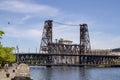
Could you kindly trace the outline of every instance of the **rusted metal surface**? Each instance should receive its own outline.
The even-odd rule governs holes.
[[[43,53],[48,53],[48,44],[51,43],[52,43],[52,20],[46,20],[44,26],[42,36],[40,47],[40,51],[38,52]]]
[[[88,28],[87,24],[80,24],[80,54],[86,54],[90,52],[91,50],[90,40],[89,35]]]

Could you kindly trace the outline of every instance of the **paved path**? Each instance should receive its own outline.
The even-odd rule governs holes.
[[[6,77],[6,73],[2,68],[0,71],[0,80],[11,80],[11,77],[12,79],[15,75],[15,73],[13,73],[13,68],[16,72],[15,66],[11,67],[9,67],[8,72],[10,73],[10,77],[8,78]]]

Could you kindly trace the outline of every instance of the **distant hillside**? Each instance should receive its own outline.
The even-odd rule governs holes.
[[[120,52],[120,48],[114,48],[116,49],[112,49],[112,52]]]

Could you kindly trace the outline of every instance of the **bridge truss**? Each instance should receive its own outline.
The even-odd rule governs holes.
[[[19,54],[19,61],[17,62],[22,62],[30,64],[47,65],[90,65],[107,64],[114,64],[113,61],[115,59],[119,59],[120,57],[120,56],[116,56],[110,55],[108,54],[112,51],[108,50],[91,50],[90,40],[89,35],[88,27],[87,24],[81,24],[79,25],[80,29],[80,41],[79,39],[80,43],[78,44],[67,44],[56,42],[57,43],[53,42],[52,41],[52,36],[53,38],[52,33],[53,33],[52,29],[53,25],[53,21],[51,20],[46,20],[44,24],[44,26],[42,36],[40,47],[39,53],[33,54],[29,53],[31,54]]]

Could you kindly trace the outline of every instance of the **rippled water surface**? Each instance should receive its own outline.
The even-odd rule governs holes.
[[[71,67],[53,67],[49,68],[43,67],[33,66],[35,67],[31,67],[30,70],[31,78],[34,80],[120,80],[120,68],[87,68]]]

